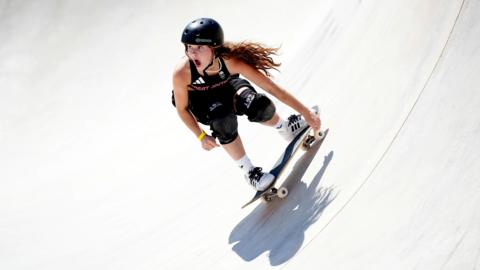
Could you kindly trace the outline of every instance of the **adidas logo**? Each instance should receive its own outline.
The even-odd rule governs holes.
[[[193,85],[204,84],[205,84],[205,82],[202,77],[199,77],[197,80],[192,83]]]

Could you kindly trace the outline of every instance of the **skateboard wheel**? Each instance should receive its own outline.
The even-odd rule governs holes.
[[[282,188],[279,188],[277,192],[277,196],[282,199],[286,197],[288,194],[288,189],[284,187],[280,187]]]
[[[325,136],[325,132],[323,131],[318,131],[316,135],[319,140],[323,139]]]

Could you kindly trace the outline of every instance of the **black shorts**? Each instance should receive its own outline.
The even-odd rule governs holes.
[[[188,94],[189,102],[188,107],[198,122],[199,122],[205,125],[210,125],[213,120],[223,117],[229,114],[243,115],[245,113],[236,110],[236,103],[239,102],[236,97],[236,92],[243,87],[246,86],[254,92],[253,88],[247,80],[236,77],[232,77],[229,81],[229,83],[221,87],[204,91],[189,90]],[[172,90],[172,103],[175,107],[174,95]]]

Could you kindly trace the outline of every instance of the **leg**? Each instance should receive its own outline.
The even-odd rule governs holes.
[[[230,114],[222,118],[217,119],[212,122],[211,127],[213,131],[213,135],[217,137],[220,143],[227,153],[237,164],[243,171],[247,176],[250,171],[254,167],[250,160],[247,156],[241,139],[237,131],[237,124],[238,126],[236,115]]]
[[[279,115],[277,114],[279,113],[275,113],[271,119],[261,123],[262,124],[270,127],[274,127],[281,119]]]
[[[257,93],[253,87],[245,80],[237,78],[231,81],[232,84],[236,90],[235,101],[235,106],[237,114],[242,115],[244,114],[248,116],[249,121],[261,123],[270,126],[274,126],[280,119],[276,113],[276,109],[273,103],[266,95]]]
[[[240,159],[246,155],[244,147],[241,139],[240,136],[237,136],[235,140],[228,144],[223,144],[222,146],[226,151],[232,159],[236,161]]]
[[[257,122],[271,127],[275,127],[279,133],[285,140],[290,142],[306,125],[306,121],[296,114],[288,118],[288,121],[281,119],[278,114],[272,101],[266,96],[262,94],[258,94],[248,82],[238,78],[237,85],[239,85],[235,98],[235,104],[238,114],[246,114],[250,122]]]
[[[217,106],[214,112],[215,119],[209,124],[213,132],[212,135],[218,139],[220,143],[227,153],[239,166],[244,172],[246,174],[254,167],[251,163],[249,159],[246,155],[244,147],[241,139],[239,135],[237,130],[238,126],[237,117],[236,115],[230,112],[223,106]]]
[[[231,113],[221,118],[215,119],[211,124],[211,128],[213,131],[213,136],[217,137],[219,141],[222,146],[231,157],[232,159],[237,160],[245,156],[245,152],[243,144],[237,130],[238,126],[237,117]]]
[[[210,127],[212,131],[212,135],[217,138],[222,145],[227,145],[231,143],[237,139],[238,135],[238,124],[236,115],[226,112],[228,113],[221,114],[224,116],[218,116],[210,123]]]
[[[237,114],[241,115],[246,114],[249,120],[255,122],[267,122],[267,124],[273,125],[274,120],[278,120],[278,114],[276,119],[275,108],[272,102],[264,95],[258,95],[248,82],[248,81],[241,79],[234,79],[230,81],[236,92],[233,105]],[[265,190],[272,182],[275,178],[272,174],[262,172],[262,168],[253,166],[246,154],[241,138],[238,135],[231,141],[222,144],[225,150],[244,172],[246,181],[257,190]]]
[[[240,136],[237,136],[235,140],[228,144],[222,145],[225,150],[236,163],[243,172],[245,176],[245,180],[252,186],[257,190],[265,190],[272,182],[275,178],[272,174],[263,172],[261,167],[255,167],[247,156],[245,152],[243,144]]]

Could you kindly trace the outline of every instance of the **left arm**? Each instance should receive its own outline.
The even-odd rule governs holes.
[[[260,87],[270,94],[302,115],[307,123],[316,130],[320,130],[320,120],[318,116],[313,113],[303,104],[296,98],[286,90],[278,85],[265,75],[258,70],[247,64],[243,61],[239,59],[234,58],[227,61],[228,69],[233,73],[238,73],[244,76],[244,77]]]

